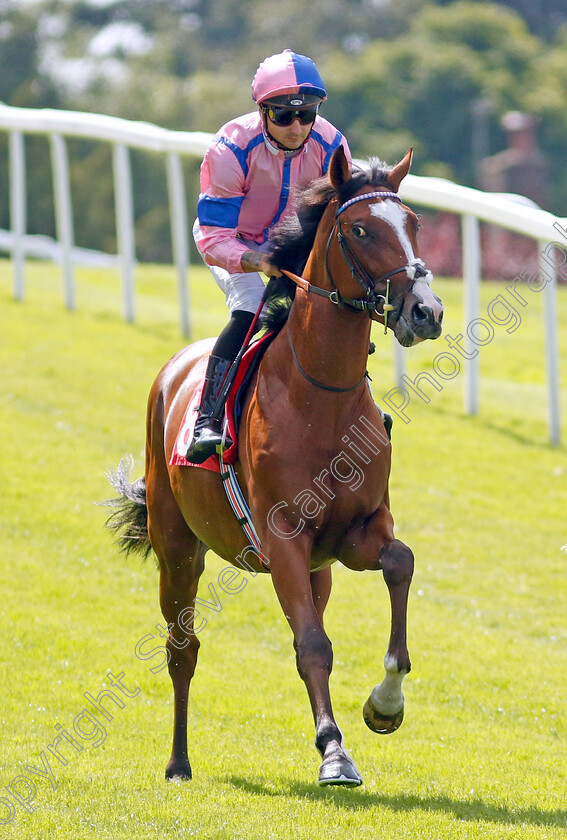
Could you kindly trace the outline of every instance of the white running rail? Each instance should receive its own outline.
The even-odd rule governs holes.
[[[186,337],[190,332],[188,220],[180,155],[202,157],[212,135],[202,132],[170,131],[151,124],[97,114],[41,109],[14,108],[0,103],[0,129],[9,134],[10,200],[10,231],[0,231],[0,249],[10,252],[12,260],[14,297],[21,300],[25,293],[25,259],[27,255],[43,256],[62,262],[64,304],[71,310],[75,307],[74,264],[118,263],[121,269],[123,317],[130,322],[135,318],[134,268],[135,264],[134,222],[129,148],[136,148],[160,154],[165,157],[174,263],[176,267],[181,329]],[[481,277],[480,221],[496,224],[534,239],[538,242],[540,271],[551,279],[545,285],[544,316],[549,437],[554,445],[560,444],[560,380],[556,306],[557,252],[563,259],[561,274],[566,278],[567,221],[513,197],[485,193],[444,180],[408,175],[402,183],[401,194],[411,203],[459,214],[462,220],[465,327],[479,316],[479,289]],[[66,137],[77,137],[110,142],[112,149],[118,256],[103,255],[75,247]],[[26,181],[24,139],[25,134],[45,135],[50,141],[53,176],[57,242],[26,235]],[[465,360],[465,386],[464,405],[467,413],[476,414],[479,409],[479,356]],[[396,354],[396,368],[399,379],[403,370],[402,357]],[[366,161],[355,161],[363,167]]]

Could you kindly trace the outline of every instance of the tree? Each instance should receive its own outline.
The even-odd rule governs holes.
[[[0,0],[0,99],[10,104],[85,110],[152,122],[173,129],[214,131],[233,115],[253,109],[249,82],[263,57],[288,47],[314,57],[325,80],[329,96],[321,111],[346,134],[356,157],[378,156],[390,162],[400,159],[410,145],[415,148],[415,172],[440,175],[473,185],[478,157],[501,150],[506,142],[498,120],[508,109],[528,110],[540,118],[540,140],[550,165],[552,188],[550,208],[564,216],[567,199],[567,174],[564,167],[564,141],[567,131],[567,29],[553,33],[550,22],[565,0],[540,0],[524,10],[533,27],[555,39],[549,45],[533,34],[519,12],[529,0],[510,0],[504,5],[483,2],[403,0],[293,0],[157,0],[120,0],[104,5],[83,0],[38,0],[35,6],[15,0]],[[95,211],[86,183],[96,184],[97,196],[112,196],[112,173],[105,153],[89,144],[70,144],[76,211],[76,235],[90,247],[106,247],[114,237],[112,213]],[[133,155],[140,256],[165,254],[168,237],[166,201],[160,196],[158,212],[146,206],[146,194],[163,196],[162,165]],[[29,211],[31,233],[52,231],[51,178],[47,145],[41,138],[26,140],[32,189]],[[4,152],[0,157],[0,226],[7,226],[7,184]],[[194,187],[196,164],[187,171]],[[547,22],[536,27],[538,13]]]
[[[485,152],[496,151],[504,142],[498,119],[509,109],[528,109],[542,114],[542,108],[533,92],[535,87],[542,100],[549,85],[556,85],[556,124],[562,124],[560,87],[564,50],[557,56],[529,31],[526,24],[516,12],[495,4],[457,1],[449,6],[426,5],[416,14],[408,32],[393,41],[372,41],[360,55],[352,56],[336,53],[324,60],[324,73],[330,85],[329,115],[346,131],[356,151],[365,155],[378,154],[393,161],[399,159],[410,143],[416,150],[416,172],[444,174],[464,183],[475,185],[475,156],[473,148],[476,102],[485,103],[490,145]],[[548,83],[544,77],[552,65],[553,72]]]

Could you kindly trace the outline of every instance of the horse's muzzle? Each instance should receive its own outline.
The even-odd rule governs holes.
[[[417,284],[414,285],[406,297],[394,327],[394,332],[399,343],[403,346],[411,346],[427,339],[437,339],[441,333],[444,308],[440,299],[433,293],[428,285],[422,283],[420,288],[416,288]]]
[[[411,314],[411,322],[414,332],[419,338],[426,339],[435,339],[441,334],[442,328],[443,309],[441,305],[440,310],[435,312],[433,308],[422,303],[417,303],[412,307]]]

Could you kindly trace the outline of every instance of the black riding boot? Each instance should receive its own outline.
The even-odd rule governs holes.
[[[215,417],[213,412],[227,372],[233,361],[212,355],[209,359],[201,401],[199,408],[199,415],[195,425],[193,437],[185,456],[188,462],[201,464],[209,457],[219,452],[222,441],[222,420]],[[229,446],[232,442],[227,440],[224,445]]]

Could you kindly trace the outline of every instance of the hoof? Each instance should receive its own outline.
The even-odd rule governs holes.
[[[170,762],[166,768],[165,775],[166,780],[178,782],[181,781],[190,781],[192,778],[192,773],[190,765],[188,761],[183,762]]]
[[[329,785],[354,787],[362,785],[362,779],[353,761],[343,748],[334,742],[335,748],[331,750],[333,743],[327,749],[322,763],[320,767],[318,782],[320,786],[331,786]]]
[[[384,715],[379,713],[375,708],[371,701],[371,697],[369,697],[364,706],[363,711],[363,717],[366,724],[372,731],[381,734],[390,734],[397,730],[402,723],[404,716],[404,707],[403,703],[400,710],[393,715]]]

